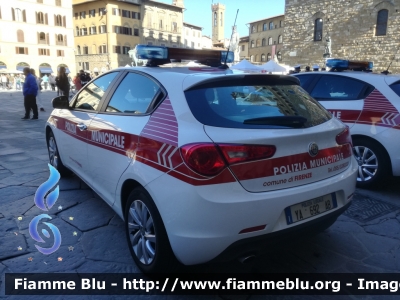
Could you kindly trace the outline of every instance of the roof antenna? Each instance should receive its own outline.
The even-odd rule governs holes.
[[[395,56],[398,52],[400,48],[400,45],[399,45],[395,54],[393,57],[393,58],[388,66],[388,67],[385,71],[381,72],[381,74],[385,74],[386,75],[390,74],[389,69],[391,65],[395,58]]]
[[[233,34],[235,29],[237,17],[239,10],[238,8],[237,10],[236,16],[235,18],[234,25],[232,29],[232,32],[231,37],[229,43],[229,45],[227,49],[227,55],[226,53],[224,64],[219,67],[223,69],[227,69],[229,68],[226,64],[227,59],[229,54],[229,50],[231,45],[232,37],[233,39]]]

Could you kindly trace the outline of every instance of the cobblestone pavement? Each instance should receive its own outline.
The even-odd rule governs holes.
[[[28,225],[32,218],[42,212],[34,205],[33,196],[38,186],[48,179],[48,157],[45,141],[44,126],[51,110],[51,99],[55,96],[55,92],[45,91],[41,95],[46,112],[39,113],[39,120],[21,120],[23,113],[23,100],[21,92],[0,92],[0,267],[0,298],[4,297],[4,272],[70,272],[87,273],[94,272],[127,273],[139,271],[132,260],[125,240],[123,222],[95,193],[76,177],[62,178],[59,183],[61,195],[49,213],[53,218],[51,222],[59,228],[62,236],[62,244],[58,251],[48,256],[43,255],[37,251],[28,231]],[[400,272],[400,177],[388,180],[385,187],[378,191],[358,190],[351,207],[331,228],[320,234],[285,248],[274,251],[256,259],[255,264],[243,265],[235,261],[227,263],[199,266],[188,268],[188,272],[300,272],[324,273],[335,272]],[[321,297],[271,297],[250,296],[232,298],[236,299],[317,299]],[[213,299],[228,299],[228,296],[199,297],[190,298]],[[99,296],[87,296],[79,298],[96,300]],[[351,298],[374,299],[382,299],[364,296]],[[58,261],[58,257],[63,257],[62,263]],[[69,246],[73,246],[73,251],[69,251]],[[167,296],[157,296],[162,299]],[[149,298],[145,296],[137,298]]]

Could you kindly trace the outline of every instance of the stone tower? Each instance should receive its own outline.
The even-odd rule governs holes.
[[[212,43],[214,44],[219,42],[219,41],[224,39],[224,35],[225,15],[224,17],[225,11],[225,5],[224,5],[220,3],[214,3],[216,4],[212,4]]]
[[[184,0],[173,0],[173,5],[180,7],[184,7]]]

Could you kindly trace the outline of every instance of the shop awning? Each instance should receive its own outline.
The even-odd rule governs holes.
[[[6,69],[8,67],[5,65],[0,65],[0,69]]]
[[[22,70],[26,67],[30,67],[28,66],[18,66],[15,68],[19,71],[24,71]]]
[[[44,67],[40,66],[39,69],[40,72],[43,73],[49,74],[53,73],[53,71],[51,67]]]

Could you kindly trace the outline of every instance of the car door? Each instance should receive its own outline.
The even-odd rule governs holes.
[[[97,113],[101,106],[101,102],[104,95],[112,81],[120,73],[114,72],[102,76],[93,81],[80,91],[70,103],[70,109],[66,109],[60,110],[57,119],[57,127],[65,133],[62,138],[57,139],[57,143],[62,150],[64,163],[83,179],[88,181],[89,165],[87,151],[87,141],[88,143],[87,129],[93,118]]]
[[[156,81],[144,74],[131,71],[133,72],[126,72],[118,85],[110,93],[109,99],[105,102],[101,111],[93,118],[88,131],[89,137],[88,150],[89,156],[91,181],[95,182],[97,193],[111,205],[115,199],[115,193],[118,182],[121,176],[128,167],[135,156],[138,145],[139,134],[142,131],[149,119],[149,113],[148,109],[154,104],[154,99],[160,100],[164,97],[165,93]]]
[[[309,87],[310,96],[317,100],[329,111],[337,118],[344,122],[351,127],[357,122],[364,105],[364,100],[374,89],[374,87],[366,82],[342,75],[321,74],[319,80],[314,85]]]

